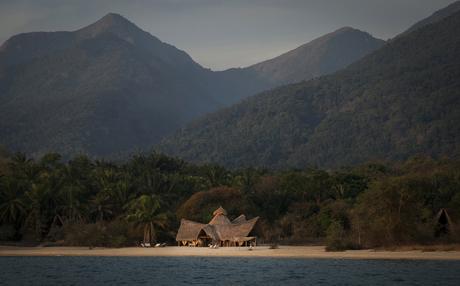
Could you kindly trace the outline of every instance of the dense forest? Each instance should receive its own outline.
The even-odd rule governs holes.
[[[433,24],[428,25],[390,41],[380,49],[335,74],[271,90],[251,97],[238,104],[201,118],[166,139],[158,146],[158,150],[166,154],[179,157],[190,162],[201,163],[210,162],[233,168],[257,166],[282,169],[293,167],[301,168],[305,166],[336,167],[359,164],[372,160],[386,159],[400,161],[421,153],[436,157],[449,156],[453,158],[460,158],[460,72],[460,12]]]
[[[120,246],[135,245],[143,240],[173,243],[181,217],[206,222],[214,209],[222,205],[233,218],[243,213],[250,217],[261,216],[254,231],[260,241],[266,243],[296,244],[327,243],[329,249],[380,247],[414,244],[436,244],[460,241],[460,234],[454,225],[460,217],[460,162],[446,160],[433,160],[427,157],[414,157],[405,162],[392,164],[377,162],[335,170],[303,169],[279,171],[252,169],[230,170],[214,165],[194,165],[156,153],[135,156],[124,162],[94,161],[82,154],[65,163],[58,154],[50,153],[38,159],[31,159],[20,153],[12,154],[2,151],[0,157],[0,240],[12,243],[37,243],[59,245]],[[442,208],[447,210],[451,224],[440,224],[437,215]]]
[[[49,151],[58,152],[67,158],[80,153],[109,158],[127,158],[134,150],[146,150],[193,119],[204,114],[235,103],[246,97],[279,85],[330,73],[344,67],[381,46],[384,41],[373,38],[367,33],[351,29],[343,29],[327,35],[273,60],[243,69],[239,68],[215,72],[200,66],[186,53],[144,31],[121,15],[110,13],[95,23],[73,32],[33,32],[13,36],[0,47],[0,144],[7,146],[10,150],[18,150],[34,156],[41,156]]]

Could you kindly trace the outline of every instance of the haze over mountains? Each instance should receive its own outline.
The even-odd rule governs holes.
[[[198,120],[173,136],[163,141],[159,150],[195,162],[212,162],[232,167],[259,166],[274,168],[315,166],[332,167],[354,164],[375,159],[398,160],[417,154],[428,154],[436,157],[447,156],[454,158],[460,156],[460,46],[460,12],[443,13],[446,17],[440,19],[438,14],[422,22],[413,31],[397,37],[378,50],[339,72],[309,81],[286,86],[254,96],[241,103]]]
[[[119,15],[109,14],[94,24],[74,32],[38,33],[21,34],[12,38],[1,47],[0,58],[0,136],[3,144],[14,150],[20,150],[30,153],[53,150],[65,154],[84,152],[101,155],[108,155],[137,147],[142,148],[150,145],[174,127],[179,126],[192,117],[218,107],[218,103],[201,79],[209,72],[193,61],[186,53],[156,39]]]
[[[163,42],[117,14],[109,14],[93,24],[73,32],[39,32],[16,35],[0,46],[0,144],[13,151],[22,151],[32,155],[39,155],[50,151],[69,156],[81,153],[99,156],[122,156],[137,150],[147,150],[164,137],[198,116],[237,102],[241,99],[261,91],[283,84],[307,79],[332,72],[344,67],[381,46],[383,42],[365,33],[349,28],[341,29],[272,60],[243,69],[233,69],[221,72],[215,72],[202,67],[183,51]]]
[[[269,82],[274,86],[298,82],[334,72],[349,65],[369,53],[381,47],[386,42],[376,39],[367,33],[348,27],[344,27],[334,32],[314,40],[280,56],[251,66],[245,69],[254,73],[259,77]]]

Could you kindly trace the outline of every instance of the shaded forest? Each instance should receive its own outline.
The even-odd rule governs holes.
[[[230,170],[216,165],[195,165],[156,153],[134,156],[126,162],[97,161],[80,155],[65,163],[59,154],[50,153],[38,159],[31,159],[20,153],[12,154],[0,151],[0,240],[12,243],[42,243],[54,245],[124,246],[135,245],[143,240],[173,244],[181,217],[206,222],[214,209],[222,204],[231,219],[243,213],[248,217],[261,216],[254,232],[259,241],[266,243],[297,244],[326,243],[331,250],[351,248],[385,247],[416,244],[440,244],[460,241],[460,234],[455,224],[460,217],[460,161],[436,160],[426,157],[414,157],[404,162],[390,163],[375,162],[338,170],[302,169],[278,171],[255,169]],[[452,224],[440,224],[436,214],[442,209],[446,209]]]
[[[405,160],[416,154],[425,154],[435,157],[449,156],[458,160],[460,156],[460,80],[460,11],[451,16],[390,41],[381,48],[337,73],[267,91],[248,98],[240,103],[199,118],[172,136],[166,138],[157,148],[163,153],[197,163],[211,162],[235,168],[259,166],[284,169],[292,167],[315,166],[325,168],[346,166],[364,163],[370,160]]]

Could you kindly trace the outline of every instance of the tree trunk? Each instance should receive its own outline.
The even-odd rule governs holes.
[[[144,243],[150,243],[150,239],[149,226],[147,223],[144,227]]]

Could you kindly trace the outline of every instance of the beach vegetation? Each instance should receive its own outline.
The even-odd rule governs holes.
[[[118,247],[138,244],[142,242],[166,242],[173,244],[181,218],[198,221],[207,221],[212,210],[222,205],[226,208],[230,217],[236,217],[243,213],[250,217],[261,217],[253,230],[260,244],[326,244],[328,249],[334,251],[353,248],[400,247],[407,245],[447,245],[460,242],[460,161],[419,156],[400,162],[373,162],[352,167],[324,170],[308,167],[301,169],[276,170],[251,168],[236,170],[208,164],[196,165],[155,153],[134,155],[127,161],[115,162],[93,159],[83,155],[65,161],[57,154],[51,153],[38,158],[32,158],[20,153],[12,154],[3,152],[0,162],[4,162],[0,176],[0,240],[25,242],[58,242],[65,245],[80,245]]]

